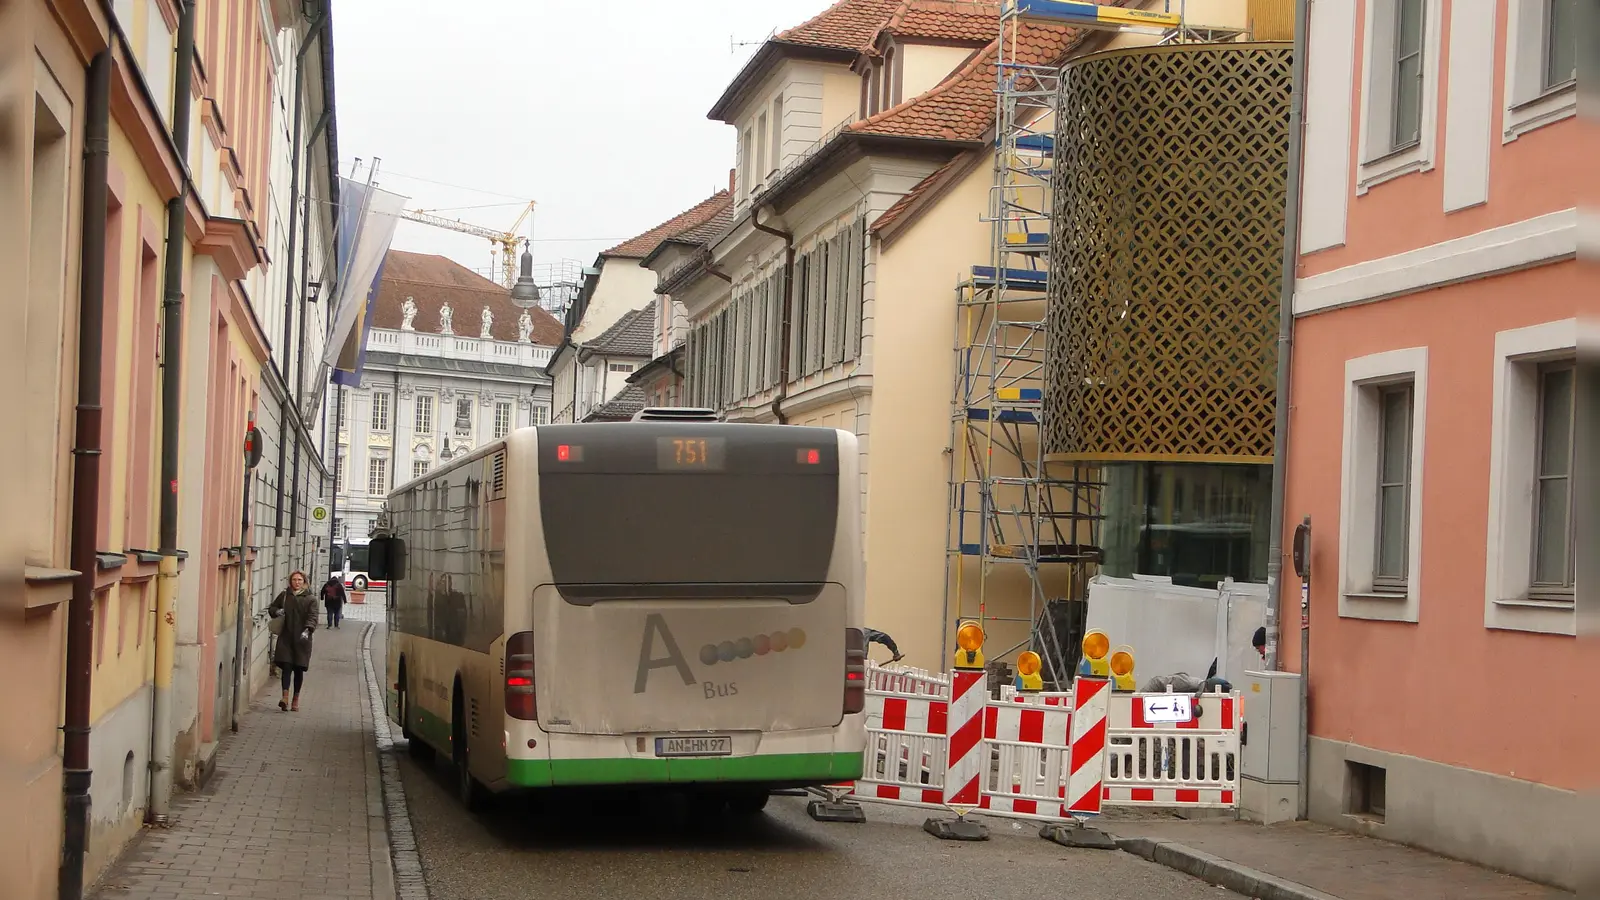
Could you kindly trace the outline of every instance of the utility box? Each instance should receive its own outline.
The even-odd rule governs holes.
[[[1245,818],[1270,823],[1293,820],[1297,815],[1300,778],[1299,759],[1300,674],[1291,672],[1267,672],[1247,671],[1240,687],[1244,708],[1241,756],[1241,813]]]

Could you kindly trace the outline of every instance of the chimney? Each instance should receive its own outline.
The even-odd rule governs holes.
[[[730,168],[728,186],[729,195],[736,193],[736,168]]]

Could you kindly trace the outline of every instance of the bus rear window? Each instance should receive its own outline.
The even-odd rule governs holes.
[[[563,586],[738,585],[818,584],[827,580],[839,514],[837,441],[830,429],[721,426],[700,433],[682,426],[631,423],[624,425],[564,427],[548,437],[541,428],[540,499],[545,540],[555,582]],[[583,446],[582,462],[574,465],[575,446]]]
[[[837,480],[769,475],[702,475],[678,476],[609,474],[605,475],[546,475],[540,480],[545,541],[556,583],[566,585],[677,583],[694,584],[733,583],[756,584],[825,582],[832,554],[837,514]]]

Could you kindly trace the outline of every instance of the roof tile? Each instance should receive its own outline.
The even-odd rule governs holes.
[[[601,257],[641,259],[645,258],[662,242],[689,231],[698,231],[717,221],[719,216],[727,216],[720,227],[725,227],[731,219],[731,194],[726,190],[721,190],[687,210],[647,231],[601,253]]]
[[[648,357],[654,356],[654,306],[649,306],[627,312],[598,336],[582,344],[582,350],[595,354]]]
[[[879,30],[902,4],[902,0],[839,0],[826,10],[806,22],[777,34],[773,39],[780,42],[847,50],[857,50],[872,42]]]
[[[903,0],[897,10],[880,31],[903,38],[942,40],[986,44],[994,40],[998,30],[998,22],[1001,9],[999,4],[982,0]]]
[[[848,130],[857,133],[963,141],[983,141],[993,126],[995,109],[994,93],[998,71],[998,40],[993,40],[961,69],[927,92],[849,126]],[[1050,65],[1056,62],[1088,32],[1057,24],[1027,21],[1018,23],[1015,35],[1007,34],[1008,46],[1014,41],[1015,52],[1011,57],[1021,65]]]
[[[628,384],[617,395],[594,409],[582,419],[585,423],[598,422],[617,422],[630,421],[634,415],[644,409],[646,404],[645,392],[640,384]]]

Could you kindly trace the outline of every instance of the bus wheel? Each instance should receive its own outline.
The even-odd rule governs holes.
[[[412,714],[409,701],[409,684],[402,678],[399,702],[402,727],[401,731],[402,735],[408,742],[408,752],[412,757],[421,761],[428,761],[433,756],[433,749],[417,734],[410,729],[410,721]]]
[[[464,806],[470,811],[479,811],[484,805],[484,790],[470,772],[468,735],[465,726],[465,714],[459,688],[453,705],[452,726],[452,755],[457,777],[457,794]]]
[[[730,811],[737,815],[750,815],[759,814],[766,807],[770,795],[767,789],[763,788],[741,790],[730,794],[727,803]]]
[[[368,585],[368,581],[366,577],[362,575],[357,575],[353,580],[353,589],[359,591],[365,591]]]

